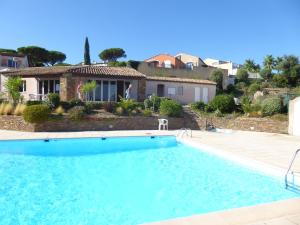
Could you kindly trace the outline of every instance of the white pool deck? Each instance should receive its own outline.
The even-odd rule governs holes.
[[[256,132],[234,131],[227,133],[220,133],[197,131],[193,131],[193,138],[183,138],[182,141],[218,155],[245,165],[265,172],[273,176],[278,176],[283,179],[284,174],[295,150],[300,148],[300,137],[291,136],[280,134],[276,134]],[[146,224],[149,225],[291,225],[300,224],[300,198],[287,200],[248,207],[204,214]],[[59,138],[97,137],[122,136],[166,135],[174,135],[177,131],[110,131],[88,132],[67,132],[37,133],[0,130],[0,140],[19,139]],[[300,172],[300,156],[295,163],[294,169]]]

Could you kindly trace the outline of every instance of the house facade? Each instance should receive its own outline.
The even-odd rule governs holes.
[[[25,100],[43,100],[50,93],[59,93],[60,97],[62,101],[67,101],[78,98],[82,98],[80,91],[81,86],[86,82],[94,80],[97,84],[96,89],[87,97],[92,101],[118,101],[120,98],[125,96],[125,91],[131,83],[131,97],[137,100],[141,100],[145,98],[143,93],[145,88],[145,75],[144,75],[133,69],[125,67],[113,67],[91,66],[64,66],[60,67],[33,67],[2,72],[1,79],[3,84],[7,78],[11,76],[20,76],[23,81],[23,88],[20,89]],[[5,93],[5,90],[2,86],[2,89]]]
[[[163,97],[168,97],[177,100],[183,104],[186,104],[201,100],[206,102],[211,100],[215,95],[215,83],[207,80],[186,79],[176,78],[151,78],[131,68],[125,67],[82,66],[63,66],[59,67],[33,67],[21,69],[12,69],[8,71],[1,72],[0,80],[2,84],[11,76],[20,76],[24,82],[20,88],[22,94],[25,100],[44,100],[49,93],[58,93],[62,101],[69,101],[69,100],[83,97],[80,89],[85,82],[92,81],[96,81],[97,86],[87,97],[89,101],[119,101],[121,97],[125,97],[125,91],[131,85],[130,94],[130,98],[141,101],[154,94]],[[2,92],[5,92],[5,88],[2,86]]]
[[[205,103],[207,103],[212,100],[215,96],[216,90],[216,83],[206,80],[191,79],[187,79],[167,77],[146,77],[146,96],[148,97],[154,94],[160,97],[166,97],[177,101],[183,104],[188,104],[193,102],[202,101]]]

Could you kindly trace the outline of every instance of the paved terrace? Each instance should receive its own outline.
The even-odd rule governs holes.
[[[286,135],[265,133],[251,132],[234,131],[226,133],[220,133],[197,131],[193,131],[193,138],[185,138],[184,140],[192,143],[220,155],[240,162],[248,165],[259,166],[260,168],[272,171],[272,175],[282,176],[286,170],[289,162],[296,149],[300,148],[300,137],[295,137]],[[153,223],[150,225],[246,225],[300,225],[300,198],[287,200],[255,206],[223,211],[188,217]],[[152,135],[167,135],[176,134],[176,131],[108,131],[90,132],[46,133],[35,133],[11,131],[0,131],[0,140],[17,139],[54,138],[88,137],[105,136],[129,136]],[[294,168],[300,172],[300,157]]]

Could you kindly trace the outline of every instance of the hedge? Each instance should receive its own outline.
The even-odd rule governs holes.
[[[26,122],[33,123],[42,123],[47,121],[49,117],[51,111],[49,107],[46,105],[32,105],[26,107],[23,114],[23,117]]]

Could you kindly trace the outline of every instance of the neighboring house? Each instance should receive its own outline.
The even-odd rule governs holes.
[[[21,55],[23,54],[15,53],[0,53],[0,70],[1,70],[9,68],[23,68],[28,67],[28,61],[27,56]]]
[[[124,97],[126,89],[131,85],[130,97],[138,101],[142,101],[150,95],[154,94],[163,97],[168,97],[177,100],[183,104],[191,103],[197,101],[202,100],[206,102],[210,101],[215,95],[216,83],[206,80],[187,79],[175,78],[158,78],[147,77],[143,74],[131,68],[125,67],[112,67],[94,66],[72,66],[50,67],[33,67],[21,69],[14,69],[2,72],[2,84],[7,77],[16,76],[20,76],[23,81],[22,87],[20,87],[25,100],[44,100],[48,93],[59,93],[61,100],[66,101],[81,97],[80,88],[84,82],[95,80],[97,85],[96,89],[88,97],[90,101],[119,101],[120,97]]]
[[[0,74],[2,70],[3,71],[6,71],[12,68],[25,68],[29,66],[27,56],[17,53],[0,53]],[[1,77],[1,73],[0,76],[0,92],[2,92]]]
[[[221,69],[225,69],[228,70],[228,74],[227,85],[232,84],[234,84],[235,78],[238,68],[242,67],[241,66],[240,64],[237,64],[230,61],[221,60],[208,58],[204,60],[204,61],[207,65]]]
[[[175,57],[180,60],[184,63],[186,68],[189,69],[193,69],[195,67],[207,67],[207,66],[204,62],[200,57],[184,53],[180,53],[175,56]]]
[[[234,84],[235,80],[235,77],[237,73],[237,70],[242,67],[242,65],[229,61],[214,59],[208,58],[203,61],[209,66],[215,67],[220,69],[224,69],[228,70],[228,84]],[[248,72],[249,76],[249,79],[260,79],[261,77],[259,73]]]
[[[159,68],[169,68],[178,69],[185,68],[185,64],[182,61],[175,57],[171,55],[167,54],[160,54],[143,61],[146,62],[150,67]]]
[[[140,63],[137,68],[138,71],[150,77],[174,77],[186,79],[192,79],[209,80],[211,73],[217,68],[215,67],[206,65],[202,59],[196,56],[184,53],[180,53],[174,56],[167,54],[163,54],[157,55],[146,60]],[[228,69],[221,69],[223,74],[223,88],[227,88],[228,78]]]
[[[147,77],[146,88],[146,96],[148,97],[154,94],[160,97],[167,97],[178,101],[182,104],[188,104],[193,102],[202,101],[206,103],[210,101],[215,97],[216,91],[216,83],[208,80],[188,79],[177,78],[167,77]]]

